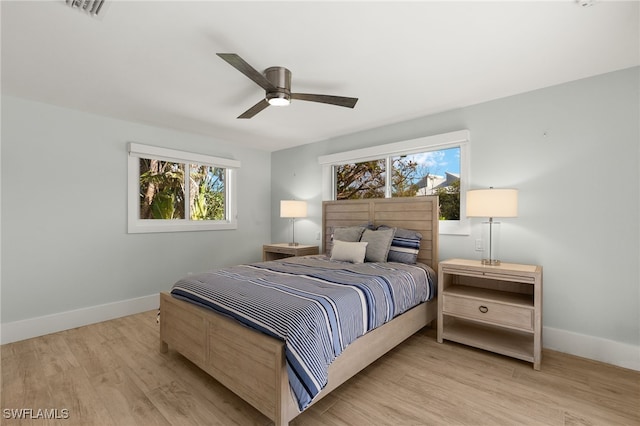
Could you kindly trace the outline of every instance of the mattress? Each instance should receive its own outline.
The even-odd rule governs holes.
[[[334,261],[325,256],[305,256],[230,267],[186,276],[175,283],[171,291],[173,296],[205,307],[231,317],[245,325],[281,340],[285,343],[285,352],[290,386],[301,411],[308,406],[327,383],[329,365],[354,340],[417,305],[433,298],[437,287],[435,272],[426,265],[413,265],[391,262],[380,263],[372,262],[357,264]]]

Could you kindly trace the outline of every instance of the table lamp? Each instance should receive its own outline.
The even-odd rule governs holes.
[[[289,200],[281,200],[280,205],[280,218],[290,218],[292,222],[292,242],[289,243],[290,246],[296,246],[299,244],[295,240],[295,218],[303,218],[307,216],[307,201]]]
[[[493,230],[494,218],[498,217],[517,217],[518,211],[518,193],[517,189],[495,189],[492,187],[488,189],[471,190],[467,192],[467,197],[466,201],[467,209],[467,217],[488,217],[489,221],[489,257],[481,260],[483,265],[499,265],[500,261],[494,258],[493,247]]]

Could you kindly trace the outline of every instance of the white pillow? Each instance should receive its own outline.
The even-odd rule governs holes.
[[[344,261],[354,263],[363,263],[365,258],[366,250],[368,243],[366,242],[347,242],[339,240],[334,240],[331,256],[331,260]]]

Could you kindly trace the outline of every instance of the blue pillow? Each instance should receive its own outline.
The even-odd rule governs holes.
[[[417,232],[400,228],[396,228],[394,236],[390,246],[387,258],[387,262],[397,262],[409,264],[413,264],[417,263],[417,258],[420,247],[420,243],[422,238],[421,234]],[[376,229],[389,229],[390,227],[382,225]]]

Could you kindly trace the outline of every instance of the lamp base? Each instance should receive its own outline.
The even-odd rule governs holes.
[[[482,259],[480,264],[492,266],[497,266],[501,264],[500,260],[494,259]]]
[[[297,242],[289,242],[288,245],[291,246],[297,246],[300,244]]]

